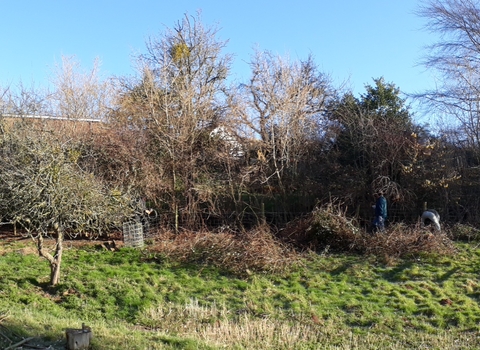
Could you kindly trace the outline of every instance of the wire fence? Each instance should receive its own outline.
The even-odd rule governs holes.
[[[291,223],[296,219],[311,215],[315,201],[309,199],[300,205],[290,205],[289,210],[282,210],[282,207],[269,204],[267,210],[262,202],[247,205],[242,210],[229,210],[224,207],[224,213],[212,213],[201,211],[185,214],[180,213],[176,215],[170,211],[157,212],[151,209],[149,213],[137,216],[129,225],[124,226],[125,245],[136,246],[142,246],[144,240],[158,237],[159,233],[167,231],[174,232],[181,231],[242,232],[261,224],[267,224],[275,230],[280,229]],[[458,223],[470,225],[474,227],[480,226],[480,210],[475,209],[480,200],[475,192],[463,196],[460,200],[451,196],[442,201],[437,198],[436,202],[417,201],[414,206],[388,200],[388,214],[387,225],[402,223],[409,225],[420,224],[423,210],[434,209],[440,213],[442,227]],[[357,221],[358,225],[367,229],[371,228],[374,217],[373,203],[364,202],[356,207],[345,208],[347,217]]]
[[[145,231],[144,233],[142,222],[132,221],[131,222],[127,222],[123,224],[123,234],[125,246],[130,247],[136,248],[140,248],[144,246],[144,239]]]

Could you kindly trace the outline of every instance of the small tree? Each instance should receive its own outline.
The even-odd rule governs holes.
[[[120,224],[123,218],[132,214],[129,197],[118,191],[111,191],[96,179],[93,175],[82,170],[77,163],[79,154],[65,143],[61,144],[42,137],[38,138],[32,133],[26,138],[22,138],[14,131],[4,135],[1,145],[0,168],[0,211],[9,217],[16,223],[24,227],[31,236],[36,239],[39,255],[47,259],[51,267],[50,284],[55,285],[59,282],[63,248],[63,242],[65,234],[85,233],[99,235]],[[52,255],[44,245],[44,237],[52,233],[56,238],[56,245]]]
[[[366,92],[358,100],[349,92],[330,106],[330,116],[332,123],[337,129],[337,133],[332,150],[334,166],[337,175],[332,177],[330,188],[333,194],[343,199],[347,204],[358,206],[358,203],[367,203],[372,200],[372,191],[381,189],[394,199],[407,193],[399,193],[401,187],[400,183],[407,171],[413,168],[419,159],[420,148],[416,132],[417,128],[413,125],[406,101],[400,97],[400,90],[393,84],[385,82],[383,78],[374,80],[375,86],[366,85]],[[370,207],[364,209],[370,211]]]

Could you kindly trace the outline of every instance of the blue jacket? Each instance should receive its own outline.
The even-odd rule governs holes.
[[[377,199],[375,207],[375,215],[376,217],[380,216],[384,218],[385,220],[387,217],[387,202],[385,197],[383,196],[381,196]]]

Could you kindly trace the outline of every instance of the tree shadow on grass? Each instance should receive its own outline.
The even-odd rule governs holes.
[[[0,349],[6,349],[10,347],[14,349],[60,350],[65,350],[67,345],[65,330],[70,327],[61,330],[55,329],[48,325],[35,325],[8,319],[4,319],[0,321]],[[208,350],[215,349],[197,340],[168,335],[157,334],[156,332],[145,331],[142,345],[136,344],[128,349],[143,349],[146,344],[162,344],[164,349],[183,349]],[[94,329],[92,329],[94,335],[90,345],[89,349],[93,350],[116,349],[123,349],[124,343],[122,337],[118,338],[118,335],[113,334],[109,335],[102,334],[97,336]]]
[[[351,268],[354,264],[355,263],[349,262],[351,263],[346,263],[330,271],[330,274],[335,276],[340,275],[344,273]]]
[[[410,270],[415,262],[406,260],[400,264],[391,269],[390,269],[382,274],[382,276],[386,281],[395,283],[396,282],[403,282],[404,280],[404,274],[405,270]]]
[[[22,348],[29,349],[50,350],[65,349],[66,341],[63,334],[56,336],[47,332],[35,328],[30,325],[23,323],[19,323],[14,320],[8,320],[0,322],[0,349],[6,349],[10,347],[13,349]]]
[[[329,271],[332,276],[337,276],[342,274],[346,272],[352,268],[360,262],[362,258],[361,256],[357,256],[351,255],[353,256],[347,256],[347,261],[343,263],[339,266]]]
[[[383,273],[383,278],[390,282],[405,282],[406,274],[407,271],[412,269],[416,263],[415,261],[409,261],[405,261],[399,265]],[[435,280],[438,282],[443,282],[451,278],[460,268],[458,267],[454,267],[437,278]],[[428,270],[428,267],[424,266],[424,267],[420,266],[419,268]],[[423,273],[419,278],[424,279]],[[415,279],[414,277],[410,276],[410,279]]]
[[[447,280],[451,277],[459,270],[460,270],[460,267],[454,267],[445,273],[441,275],[437,280],[443,282]]]
[[[61,287],[61,284],[54,286],[50,285],[50,283],[46,281],[42,282],[37,278],[33,277],[26,277],[24,278],[19,278],[15,279],[16,282],[18,286],[32,285],[42,290],[42,291],[51,295],[55,295]]]

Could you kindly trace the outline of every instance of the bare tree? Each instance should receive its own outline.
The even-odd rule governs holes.
[[[48,104],[46,98],[47,93],[45,90],[37,88],[34,84],[27,86],[21,82],[16,86],[5,89],[2,95],[2,115],[9,115],[23,116],[30,115],[39,115],[46,112]]]
[[[216,39],[217,29],[204,27],[199,16],[193,17],[186,15],[172,29],[168,29],[159,37],[150,39],[147,43],[147,53],[139,57],[140,77],[133,81],[123,81],[123,93],[121,91],[117,112],[111,117],[146,135],[151,141],[149,148],[150,155],[155,159],[155,173],[162,175],[156,180],[169,179],[159,186],[160,196],[166,194],[170,197],[169,203],[175,216],[175,226],[178,230],[179,215],[181,211],[192,220],[197,212],[197,205],[203,198],[201,185],[199,179],[205,153],[204,149],[211,129],[216,125],[223,114],[224,103],[222,93],[232,57],[220,53],[226,44]]]
[[[262,141],[258,154],[259,165],[265,164],[262,182],[267,183],[273,178],[279,186],[281,191],[285,192],[284,178],[287,174],[295,179],[298,169],[298,165],[309,152],[309,144],[321,137],[325,129],[325,122],[323,115],[326,106],[326,102],[333,93],[328,76],[319,72],[311,56],[302,61],[292,62],[288,59],[276,56],[269,52],[256,51],[251,63],[252,76],[248,85],[244,86],[246,104],[241,114],[243,124],[252,131],[254,135]]]
[[[8,97],[9,87],[4,87],[0,86],[0,116],[6,113],[7,113],[8,101]]]
[[[39,254],[48,260],[51,268],[50,284],[54,285],[59,282],[64,238],[66,234],[84,234],[98,236],[119,225],[123,219],[132,215],[134,205],[128,190],[121,188],[112,188],[97,178],[81,160],[84,158],[85,145],[75,125],[84,127],[86,118],[101,119],[105,115],[108,87],[94,78],[95,72],[84,76],[76,70],[80,67],[68,60],[64,60],[63,71],[57,71],[56,89],[49,94],[37,90],[33,87],[28,89],[21,85],[17,92],[10,91],[6,100],[6,110],[15,116],[7,121],[8,126],[1,130],[0,153],[0,215],[25,228],[29,234],[36,239]],[[55,235],[56,244],[52,254],[43,243],[46,235]],[[45,113],[64,117],[60,120],[45,118]],[[26,118],[17,118],[22,115]]]
[[[439,83],[436,89],[418,95],[428,102],[429,107],[435,108],[444,115],[449,117],[448,124],[458,129],[461,140],[477,148],[480,147],[480,123],[479,119],[480,105],[480,7],[477,1],[469,0],[431,0],[419,9],[418,14],[428,20],[426,27],[429,31],[440,35],[439,41],[429,47],[428,54],[423,62],[426,67],[438,73]]]
[[[56,65],[53,72],[52,81],[54,91],[48,95],[48,105],[50,109],[50,113],[56,116],[76,120],[105,120],[107,115],[111,108],[111,103],[114,90],[110,80],[101,80],[100,75],[100,61],[96,59],[91,70],[84,70],[81,66],[79,61],[73,56],[62,56],[60,64]]]

